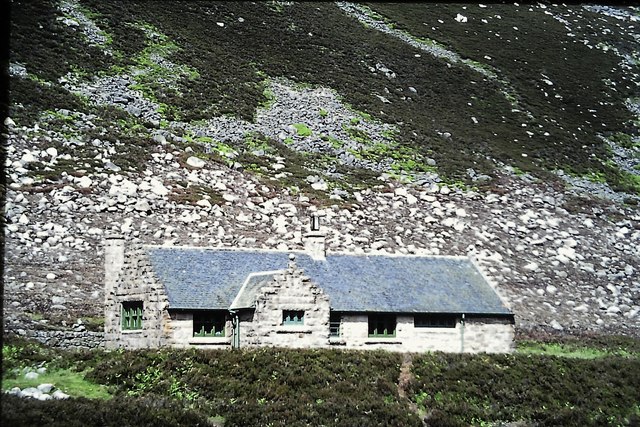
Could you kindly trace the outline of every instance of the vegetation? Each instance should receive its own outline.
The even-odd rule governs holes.
[[[60,14],[52,0],[37,3],[16,0],[12,5],[12,62],[26,65],[30,78],[11,77],[11,115],[19,125],[32,123],[43,111],[64,109],[94,113],[110,124],[122,110],[106,109],[99,111],[86,100],[61,88],[56,82],[68,73],[83,76],[106,75],[140,69],[135,87],[160,105],[162,128],[173,118],[191,122],[225,114],[252,121],[259,107],[268,108],[275,101],[268,87],[269,77],[285,77],[302,86],[331,87],[365,119],[397,124],[396,145],[415,159],[433,157],[445,182],[461,182],[469,179],[465,171],[472,167],[478,174],[491,174],[497,162],[534,174],[560,169],[582,176],[596,177],[618,190],[639,193],[637,174],[622,173],[610,160],[612,155],[597,134],[612,135],[625,147],[632,146],[638,128],[624,103],[633,96],[631,84],[621,84],[630,75],[610,49],[593,49],[581,42],[583,38],[594,39],[594,46],[610,46],[634,56],[632,38],[620,35],[615,18],[597,16],[579,7],[566,7],[562,12],[576,21],[571,37],[562,23],[537,8],[494,4],[484,8],[453,5],[415,5],[371,4],[371,13],[418,39],[455,51],[464,61],[456,63],[433,57],[396,38],[364,26],[331,3],[252,3],[160,2],[152,9],[143,1],[120,3],[84,0],[81,8],[96,22],[114,55],[105,55],[56,18]],[[120,161],[128,170],[145,163],[143,153],[124,153]],[[422,161],[396,163],[396,172],[421,172]],[[379,62],[397,73],[393,80],[368,70]],[[464,26],[450,17],[462,12],[470,21]],[[478,72],[464,64],[491,70],[496,78]],[[110,130],[105,137],[118,139],[122,130]],[[311,130],[306,126],[297,130],[299,136],[308,136]],[[349,180],[356,180],[361,171],[351,169]],[[382,94],[391,102],[383,103],[371,94]],[[504,97],[504,82],[508,82],[509,99]],[[329,113],[322,109],[318,113],[321,119]]]
[[[306,137],[311,135],[312,133],[311,129],[305,124],[303,123],[296,123],[292,125],[296,130],[297,135],[301,137]]]
[[[447,426],[468,425],[497,425],[508,422],[549,426],[632,425],[640,420],[640,391],[637,387],[640,376],[640,339],[600,336],[519,342],[517,353],[506,355],[470,355],[431,353],[413,356],[410,380],[401,398],[398,384],[403,355],[379,351],[297,350],[267,348],[232,351],[219,350],[173,349],[122,351],[61,351],[21,339],[9,338],[3,348],[3,389],[27,384],[15,375],[26,367],[45,366],[51,373],[40,377],[40,382],[52,382],[74,396],[71,400],[42,402],[8,396],[3,397],[2,425],[32,425],[34,420],[47,420],[55,425],[147,425],[208,425],[241,426],[264,425],[422,425],[421,418],[429,425]],[[409,402],[415,403],[417,410],[410,407]]]
[[[633,42],[631,34],[621,35],[616,19],[595,14],[580,7],[565,6],[548,14],[541,10],[535,11],[528,6],[492,4],[482,7],[451,4],[426,7],[415,5],[400,8],[391,4],[371,3],[371,9],[388,21],[393,21],[396,27],[418,38],[433,40],[477,65],[485,64],[498,73],[498,78],[509,82],[511,92],[520,107],[505,115],[494,101],[472,96],[471,105],[488,110],[486,114],[476,115],[487,135],[476,134],[476,141],[467,140],[475,152],[487,150],[494,157],[527,172],[537,172],[538,168],[570,170],[579,175],[599,176],[619,190],[638,192],[629,179],[597,159],[609,159],[608,147],[597,139],[599,134],[627,132],[638,133],[631,114],[625,107],[625,99],[631,96],[632,85],[619,85],[614,88],[606,82],[627,80],[625,70],[616,54],[586,46],[583,40],[597,38],[627,53]],[[559,15],[576,23],[569,32],[553,15]],[[476,75],[470,80],[485,87],[493,83]],[[459,12],[468,18],[468,24],[461,25],[453,19]],[[465,139],[458,128],[453,134]],[[526,26],[521,18],[527,16]],[[521,126],[519,132],[513,126]],[[529,154],[522,159],[521,153]]]
[[[636,386],[640,378],[640,360],[637,353],[633,358],[612,355],[604,356],[585,348],[576,359],[576,352],[552,356],[527,354],[470,356],[462,355],[427,354],[414,359],[413,371],[415,375],[415,381],[412,385],[412,396],[430,425],[464,426],[469,425],[496,425],[507,422],[523,422],[544,426],[575,426],[632,425],[640,420],[640,392]]]

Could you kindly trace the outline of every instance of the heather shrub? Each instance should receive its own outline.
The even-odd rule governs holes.
[[[625,425],[634,419],[640,397],[640,389],[636,388],[640,380],[640,360],[636,357],[611,356],[594,359],[582,359],[563,357],[519,354],[503,355],[464,355],[435,353],[418,356],[414,361],[413,370],[415,377],[412,387],[413,398],[425,413],[431,412],[438,422],[464,423],[532,421],[540,425],[572,425],[576,426],[599,425]]]

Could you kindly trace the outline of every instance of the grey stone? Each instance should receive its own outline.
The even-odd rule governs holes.
[[[70,396],[60,390],[56,390],[52,395],[53,398],[59,400],[65,400],[69,398]]]
[[[190,166],[194,168],[202,168],[204,167],[206,163],[204,160],[194,156],[192,156],[187,159],[186,163]]]
[[[29,380],[33,380],[38,378],[39,376],[40,375],[36,372],[27,372],[24,376],[25,379]]]
[[[52,304],[63,304],[66,302],[66,298],[58,296],[53,296],[51,299]]]
[[[134,207],[135,210],[141,212],[147,212],[151,210],[151,208],[148,201],[144,199],[139,199],[136,203]]]
[[[54,386],[52,385],[54,384],[44,383],[37,386],[38,390],[39,390],[43,393],[50,393]]]

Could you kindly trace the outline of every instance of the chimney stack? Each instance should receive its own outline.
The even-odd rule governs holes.
[[[314,211],[310,217],[310,231],[304,235],[304,244],[306,253],[314,260],[318,261],[322,261],[326,259],[326,249],[325,234],[320,231],[320,216],[325,216],[320,213]]]
[[[110,297],[115,291],[116,284],[124,265],[124,237],[119,234],[106,235],[105,242],[105,258],[104,263],[105,277],[104,281],[105,289],[105,304],[109,299]]]

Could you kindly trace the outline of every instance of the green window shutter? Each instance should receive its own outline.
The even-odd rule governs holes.
[[[133,330],[142,329],[143,301],[122,301],[121,320],[121,330]]]
[[[139,329],[143,328],[142,327],[142,309],[143,308],[139,307],[137,309],[137,323],[136,327]]]

